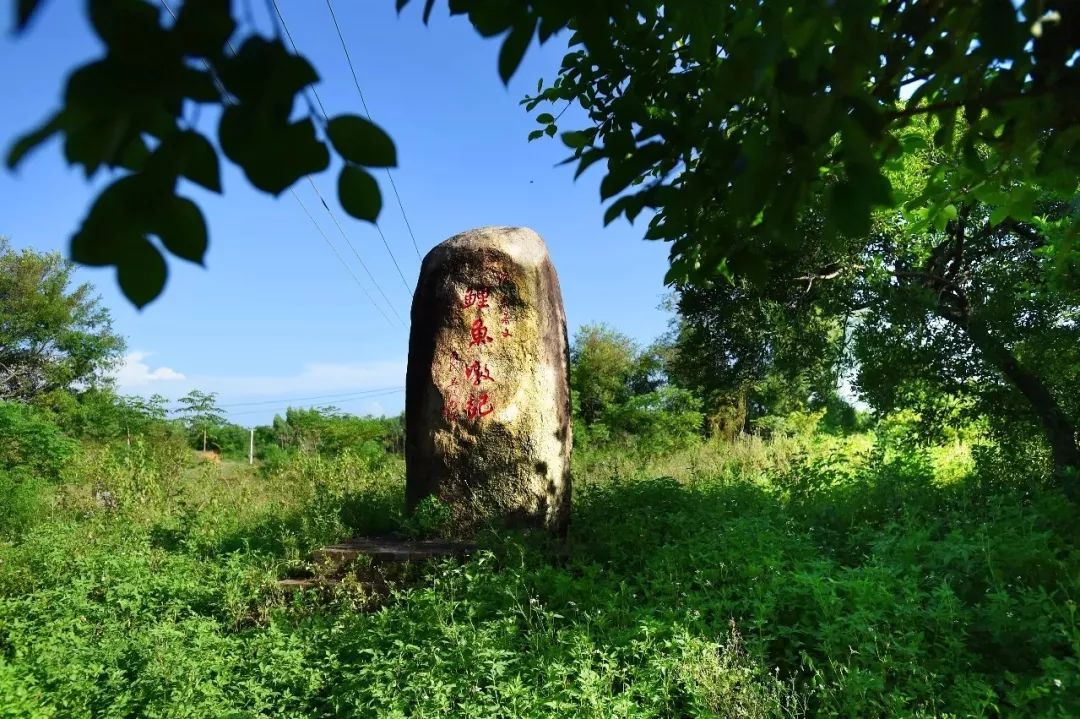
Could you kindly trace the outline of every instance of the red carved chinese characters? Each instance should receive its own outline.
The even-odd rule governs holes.
[[[465,380],[464,384],[479,388],[485,381],[492,384],[496,382],[487,363],[483,362],[484,357],[479,350],[470,357],[464,357],[456,351],[450,350],[448,384],[444,389],[444,404],[442,412],[447,422],[455,422],[460,419],[479,420],[495,411],[495,403],[489,392],[478,391],[466,398],[461,395],[461,377]],[[476,310],[470,325],[470,337],[469,348],[483,348],[495,341],[484,319],[483,312],[494,300],[490,286],[469,286],[459,299],[461,308]],[[499,267],[485,263],[485,270],[494,274],[499,285],[509,281],[509,274]],[[501,337],[510,337],[510,316],[508,310],[500,308]]]
[[[488,329],[484,324],[482,318],[478,317],[473,322],[471,326],[471,333],[472,339],[470,343],[470,347],[475,346],[482,346],[495,340],[488,335]]]
[[[485,288],[468,288],[462,301],[462,306],[466,309],[475,305],[478,309],[483,309],[489,306],[488,301],[489,289]]]
[[[466,417],[474,420],[486,416],[495,410],[490,401],[488,392],[483,392],[478,395],[470,397],[466,404]]]
[[[465,377],[471,381],[474,386],[479,386],[482,380],[487,380],[495,382],[486,363],[481,371],[480,361],[476,360],[470,365],[465,368]]]

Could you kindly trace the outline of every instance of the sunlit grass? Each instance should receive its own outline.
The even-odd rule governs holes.
[[[438,564],[400,586],[380,611],[370,613],[362,585],[346,582],[333,592],[290,597],[277,590],[276,579],[301,565],[311,548],[358,532],[390,532],[402,526],[403,465],[399,459],[300,457],[269,472],[239,464],[194,464],[186,452],[148,446],[82,453],[36,524],[0,549],[0,716],[408,716],[603,717],[1079,715],[1080,703],[1079,533],[1073,507],[1053,492],[1011,485],[1007,477],[985,478],[964,444],[921,450],[882,446],[872,435],[811,435],[699,445],[663,457],[630,450],[582,453],[576,458],[574,514],[566,546],[558,552],[540,537],[482,537],[483,549],[467,561]],[[101,492],[110,492],[116,508],[101,503]]]

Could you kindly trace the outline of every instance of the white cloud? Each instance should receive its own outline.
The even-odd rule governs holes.
[[[159,393],[175,400],[192,389],[215,393],[222,408],[237,421],[247,424],[266,421],[290,406],[300,407],[334,405],[349,413],[378,415],[395,414],[401,410],[406,369],[406,360],[359,362],[308,362],[293,374],[235,375],[183,374],[167,366],[154,367],[146,360],[152,353],[137,351],[129,353],[114,375],[121,393],[147,395]]]
[[[117,383],[121,390],[132,390],[143,389],[157,382],[166,382],[184,380],[185,376],[169,367],[163,366],[152,368],[145,360],[151,353],[140,351],[135,351],[125,355],[121,364],[114,374]]]

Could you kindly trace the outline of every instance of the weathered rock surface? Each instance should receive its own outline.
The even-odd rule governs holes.
[[[467,529],[483,524],[541,527],[562,534],[569,520],[571,431],[566,320],[558,280],[542,239],[528,228],[486,227],[456,235],[432,249],[425,257],[413,301],[406,390],[407,507],[411,510],[425,497],[433,494],[450,505],[456,526]]]

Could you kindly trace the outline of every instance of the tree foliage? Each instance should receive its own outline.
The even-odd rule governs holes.
[[[178,400],[180,407],[177,411],[177,415],[187,429],[192,442],[199,444],[204,451],[207,449],[209,436],[213,430],[227,424],[222,410],[217,406],[217,394],[213,392],[204,392],[194,388],[189,393]]]
[[[630,383],[638,351],[632,339],[602,324],[581,326],[575,334],[570,351],[571,370],[570,379],[572,394],[579,415],[586,424],[591,424],[601,419],[606,408],[627,400],[630,395]]]
[[[530,10],[546,21],[556,17],[573,29],[569,51],[552,85],[526,100],[527,108],[580,103],[589,124],[561,134],[581,172],[594,163],[607,161],[600,198],[616,198],[605,214],[607,222],[623,214],[631,221],[646,208],[654,212],[646,237],[673,242],[668,280],[676,284],[709,281],[719,273],[763,278],[780,262],[801,251],[802,237],[790,231],[811,207],[821,214],[827,239],[868,233],[874,208],[903,208],[919,231],[951,219],[958,205],[982,200],[982,192],[1012,188],[1008,216],[1022,222],[1033,220],[1035,187],[1073,193],[1080,164],[1080,71],[1074,58],[1080,47],[1080,6],[1073,2],[1040,0],[955,3],[855,0],[805,3],[653,2],[643,0],[623,3],[530,3]],[[891,182],[886,165],[919,150],[922,136],[907,132],[912,122],[929,116],[937,122],[936,143],[958,158],[951,172],[929,174],[903,186]],[[1068,231],[1050,247],[1062,269],[1076,262],[1078,217],[1071,216]],[[547,111],[537,118],[549,136],[557,133],[556,117]],[[461,2],[477,15],[490,3]]]
[[[687,349],[703,354],[737,344],[750,359],[766,357],[787,338],[827,336],[814,322],[840,322],[853,328],[850,352],[857,368],[856,385],[862,397],[883,414],[905,408],[922,413],[924,433],[975,415],[988,418],[1002,441],[1031,435],[1024,427],[1042,434],[1062,487],[1080,497],[1077,475],[1080,464],[1076,435],[1078,405],[1074,384],[1080,367],[1079,295],[1054,253],[1070,230],[1070,194],[1019,182],[1014,188],[982,189],[928,225],[917,212],[878,210],[870,233],[836,240],[805,226],[797,230],[805,245],[798,259],[776,265],[767,283],[744,282],[708,290],[687,288],[682,300],[705,297],[704,319],[691,321]],[[936,121],[920,119],[909,131],[918,134],[918,149],[886,168],[892,186],[912,187],[931,175],[949,182],[956,173],[963,174],[965,162],[941,136]],[[779,322],[746,321],[761,307],[783,308],[787,318]],[[1017,194],[1026,195],[1032,187],[1036,195],[1024,201],[1033,214],[1027,221],[1012,216]],[[790,355],[796,366],[814,367],[813,343]],[[735,371],[740,365],[730,361],[711,370]],[[693,358],[690,367],[705,373],[703,361]],[[987,157],[993,150],[980,146],[975,150]],[[711,337],[702,333],[709,328],[717,328]]]
[[[671,381],[696,393],[704,402],[710,434],[730,438],[749,429],[752,421],[768,414],[785,414],[815,406],[826,406],[834,398],[841,369],[844,318],[834,312],[808,308],[803,290],[776,274],[766,287],[755,285],[743,278],[706,287],[688,286],[679,291],[674,306],[677,313],[667,340],[670,348],[665,368]]]
[[[928,228],[950,217],[958,203],[972,202],[983,188],[1018,187],[1008,214],[1022,222],[1032,218],[1033,185],[1072,192],[1080,162],[1080,72],[1074,57],[1080,46],[1080,7],[1065,0],[995,0],[978,4],[859,0],[776,3],[533,0],[529,2],[447,0],[451,14],[466,15],[482,37],[504,35],[497,66],[504,83],[514,74],[534,36],[542,43],[569,28],[569,50],[554,81],[524,101],[530,110],[548,104],[530,138],[556,135],[565,104],[581,104],[589,124],[562,133],[580,173],[596,162],[607,162],[600,199],[612,199],[604,220],[653,211],[647,237],[672,241],[671,283],[708,282],[719,273],[764,277],[777,259],[799,252],[800,239],[788,231],[809,206],[820,208],[828,237],[866,233],[874,207],[902,207]],[[323,117],[311,106],[294,119],[294,103],[319,77],[306,58],[289,52],[279,37],[263,38],[242,27],[229,0],[186,0],[173,18],[145,0],[90,0],[88,15],[106,50],[104,57],[77,69],[68,80],[60,110],[10,148],[7,165],[15,167],[29,151],[55,134],[63,137],[65,158],[92,178],[102,166],[119,169],[123,175],[101,192],[72,241],[72,259],[86,264],[115,266],[123,292],[140,307],[161,293],[167,272],[162,250],[201,263],[209,238],[198,205],[176,193],[180,177],[219,193],[221,156],[239,165],[253,186],[277,195],[299,179],[328,167],[331,147],[346,161],[338,182],[341,206],[360,219],[374,220],[382,204],[377,185],[364,168],[396,164],[394,145],[383,131],[359,116]],[[891,184],[884,165],[916,149],[905,131],[910,122],[926,115],[939,121],[939,140],[962,159],[956,171],[900,188]],[[187,107],[219,108],[218,146],[183,117]],[[1075,262],[1078,221],[1073,217],[1068,232],[1050,248],[1062,268]],[[16,2],[16,27],[24,31],[43,0]],[[423,17],[427,22],[436,0],[424,0]]]
[[[381,204],[378,186],[365,168],[395,166],[397,150],[387,134],[368,120],[351,114],[328,118],[309,105],[300,118],[294,115],[295,100],[320,79],[308,60],[287,50],[280,37],[266,38],[253,33],[242,34],[230,0],[185,0],[174,15],[169,4],[136,0],[88,0],[88,18],[106,50],[101,57],[76,69],[67,80],[60,107],[39,127],[17,139],[8,151],[7,166],[15,169],[31,150],[56,135],[62,137],[65,160],[82,168],[89,181],[106,167],[120,175],[100,192],[70,242],[71,258],[84,265],[115,266],[120,287],[130,301],[141,308],[160,294],[168,276],[163,250],[181,259],[202,264],[210,235],[197,203],[179,193],[182,178],[212,192],[223,192],[220,165],[223,157],[237,165],[255,188],[277,196],[305,176],[327,169],[332,147],[345,162],[338,186],[341,207],[360,219],[375,221]],[[186,113],[195,107],[220,111],[215,144]],[[21,0],[16,7],[18,29],[23,32],[43,1]]]
[[[43,254],[29,250],[15,251],[5,238],[0,237],[0,400],[32,401],[54,391],[90,387],[107,382],[107,372],[115,366],[124,347],[123,339],[113,332],[109,315],[88,283],[72,287],[73,266],[55,253]]]
[[[35,407],[19,403],[0,401],[0,472],[10,472],[22,470],[53,480],[57,479],[64,463],[74,450],[75,443],[61,432],[45,413]]]
[[[581,326],[575,334],[570,350],[570,378],[578,444],[632,439],[638,446],[654,452],[666,451],[690,443],[700,436],[702,425],[701,401],[693,392],[667,383],[664,346],[655,345],[642,350],[627,336],[603,324]]]
[[[351,450],[372,456],[380,455],[387,451],[399,451],[403,445],[403,418],[361,417],[347,414],[334,407],[309,408],[289,408],[284,415],[275,416],[267,438],[283,449],[328,456],[335,456]]]

